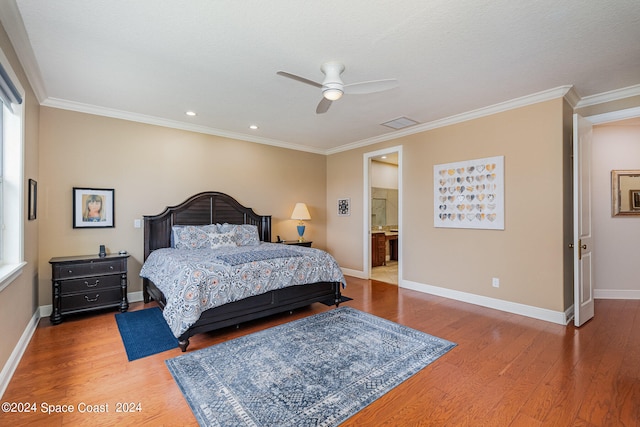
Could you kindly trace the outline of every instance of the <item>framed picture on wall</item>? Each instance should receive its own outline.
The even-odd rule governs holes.
[[[73,187],[73,228],[105,228],[114,227],[115,223],[114,216],[114,189],[77,188]]]
[[[433,177],[434,187],[434,227],[453,228],[467,228],[504,230],[505,217],[504,206],[504,155],[451,163],[434,165],[434,173]]]
[[[630,204],[631,210],[640,210],[640,190],[630,190]]]
[[[338,199],[337,206],[337,212],[338,216],[349,216],[350,214],[350,198],[340,198],[342,199]]]
[[[37,183],[34,179],[29,179],[28,182],[28,220],[35,220],[37,216]]]

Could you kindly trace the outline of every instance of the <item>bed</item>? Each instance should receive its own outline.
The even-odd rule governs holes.
[[[144,216],[144,263],[140,274],[143,280],[143,295],[145,304],[154,299],[163,311],[165,319],[178,339],[180,349],[185,352],[189,344],[189,338],[198,333],[211,331],[306,306],[316,302],[330,302],[338,306],[341,300],[341,288],[347,284],[333,257],[323,251],[306,247],[271,243],[271,215],[257,215],[251,208],[243,206],[232,197],[223,193],[210,191],[194,195],[178,205],[167,207],[161,214]],[[192,296],[191,292],[182,291],[182,297],[173,292],[187,281],[193,282],[193,276],[213,271],[213,267],[200,268],[206,262],[212,262],[225,270],[220,273],[228,276],[237,275],[246,261],[247,268],[260,273],[244,273],[241,280],[248,283],[253,280],[247,275],[269,273],[270,279],[261,281],[258,276],[252,283],[252,292],[238,291],[236,295],[220,297],[213,294],[219,290],[210,286],[218,286],[218,279],[207,278],[210,288],[206,291],[199,289],[201,301],[190,305],[184,301],[185,295]],[[178,250],[176,241],[183,243],[179,234],[182,230],[214,230],[215,250],[196,246],[189,240],[187,250]],[[242,236],[258,240],[245,248],[226,246],[227,232],[235,233],[246,229],[252,234]],[[277,287],[270,278],[280,274],[283,283],[290,271],[294,271],[295,281],[285,287]],[[188,279],[173,280],[171,284],[168,270],[177,271]],[[297,271],[301,263],[313,269],[310,273]],[[324,264],[315,266],[310,259],[319,257]],[[260,270],[255,266],[262,261],[269,264]],[[207,304],[216,306],[200,310],[197,305],[204,307],[205,299]],[[189,270],[190,266],[199,266],[196,274]],[[178,315],[189,318],[188,321],[175,319]]]

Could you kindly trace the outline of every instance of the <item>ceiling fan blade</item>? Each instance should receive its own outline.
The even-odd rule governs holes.
[[[318,114],[322,114],[327,112],[332,103],[332,101],[327,99],[323,97],[319,103],[316,109],[316,113]]]
[[[392,89],[399,85],[397,79],[384,79],[382,80],[378,80],[356,83],[344,85],[344,90],[345,94],[366,94],[384,91]]]
[[[322,88],[322,84],[310,80],[290,73],[282,71],[279,71],[275,74],[285,77],[301,82],[307,84],[311,85],[315,87]]]

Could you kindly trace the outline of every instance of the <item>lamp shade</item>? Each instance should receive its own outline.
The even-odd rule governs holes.
[[[298,202],[295,206],[291,216],[291,219],[302,220],[310,220],[311,218],[307,207],[305,203]]]

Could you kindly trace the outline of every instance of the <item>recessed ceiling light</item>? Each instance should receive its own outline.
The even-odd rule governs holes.
[[[197,115],[196,112],[192,111],[187,111],[185,114],[189,116],[195,116]]]
[[[250,125],[249,128],[253,130],[257,130],[258,128],[258,126],[254,124]]]

